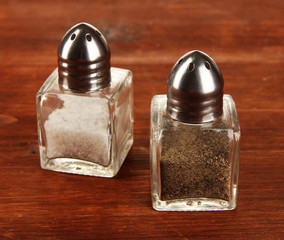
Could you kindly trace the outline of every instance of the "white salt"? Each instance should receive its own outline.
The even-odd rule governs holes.
[[[66,95],[58,95],[59,99],[64,102],[63,107],[55,110],[50,114],[48,119],[44,124],[47,142],[47,154],[48,158],[71,158],[89,161],[105,166],[109,166],[109,133],[109,111],[107,101],[107,99],[94,98]]]

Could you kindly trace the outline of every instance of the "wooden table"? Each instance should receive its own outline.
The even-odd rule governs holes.
[[[66,1],[16,1],[0,0],[0,168],[0,239],[276,239],[284,239],[284,58],[284,0],[196,1],[129,1],[125,0],[115,1]],[[167,77],[173,64],[185,53],[195,49],[202,50],[214,58],[222,71],[225,81],[225,93],[231,94],[236,101],[242,133],[240,160],[240,177],[237,209],[232,211],[210,212],[157,212],[151,208],[149,150],[150,102],[153,95],[165,94]],[[84,20],[99,28],[108,41],[112,51],[112,66],[131,69],[134,75],[135,117],[135,142],[117,177],[110,179],[91,177],[46,171],[40,168],[36,119],[35,95],[45,80],[57,65],[56,51],[62,37],[70,27]]]

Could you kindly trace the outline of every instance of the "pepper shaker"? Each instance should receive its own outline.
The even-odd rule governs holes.
[[[103,35],[92,25],[85,23],[79,23],[71,28],[64,36],[58,49],[58,67],[47,79],[37,94],[37,115],[41,168],[61,172],[106,177],[112,177],[116,175],[124,161],[133,143],[133,102],[132,73],[128,70],[110,67],[110,49]]]
[[[152,204],[154,209],[162,211],[199,211],[222,210],[233,210],[236,206],[239,165],[239,151],[240,129],[235,104],[230,95],[223,95],[223,77],[218,67],[212,58],[200,51],[192,51],[181,57],[172,69],[168,79],[168,95],[157,95],[153,97],[151,105],[151,148],[150,152],[151,164]]]

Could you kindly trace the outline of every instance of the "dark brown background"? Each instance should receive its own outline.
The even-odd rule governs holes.
[[[40,1],[0,0],[0,190],[0,239],[284,239],[284,107],[284,0],[196,1],[113,1],[109,0],[91,1]],[[193,49],[199,49],[213,57],[221,69],[225,80],[225,93],[231,94],[236,102],[242,131],[240,161],[240,177],[237,209],[233,211],[213,212],[156,212],[151,207],[149,171],[149,142],[150,102],[153,95],[166,93],[166,82],[169,71],[180,56]],[[117,177],[109,179],[66,174],[43,170],[39,166],[36,119],[35,95],[45,80],[57,65],[56,51],[62,37],[69,28],[80,21],[86,21],[100,29],[108,41],[112,51],[112,65],[133,70],[134,75],[135,115],[135,142]]]

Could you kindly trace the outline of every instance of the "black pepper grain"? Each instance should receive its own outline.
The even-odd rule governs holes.
[[[230,173],[231,169],[230,156],[232,145],[229,135],[231,130],[229,130],[225,122],[221,120],[214,124],[214,128],[190,125],[186,124],[179,124],[176,126],[168,122],[162,133],[161,142],[160,162],[161,200],[169,200],[189,198],[206,198],[221,199],[229,202],[230,190]]]

